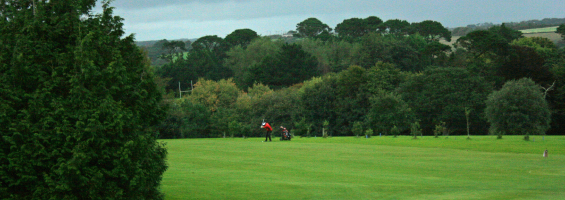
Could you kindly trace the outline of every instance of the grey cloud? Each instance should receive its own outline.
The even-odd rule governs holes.
[[[111,3],[111,6],[122,9],[140,9],[160,7],[167,6],[175,5],[192,4],[196,3],[201,4],[214,4],[226,2],[234,2],[239,3],[253,1],[251,0],[116,0]]]
[[[379,0],[352,0],[348,1],[338,0],[237,0],[142,0],[138,1],[124,0],[116,0],[111,5],[116,8],[115,14],[125,18],[124,22],[128,32],[136,33],[141,38],[149,38],[153,35],[161,35],[166,27],[159,24],[172,24],[171,30],[189,30],[193,33],[202,35],[220,35],[231,32],[237,28],[245,28],[252,27],[258,31],[277,31],[294,29],[296,24],[309,17],[316,17],[333,28],[339,23],[346,19],[354,17],[364,18],[370,16],[377,16],[384,20],[393,19],[402,19],[411,22],[417,22],[425,20],[435,20],[448,27],[464,26],[471,24],[486,22],[498,23],[557,17],[562,19],[565,6],[561,0],[501,0],[497,1],[485,0],[412,0],[383,1]],[[170,38],[180,38],[174,35],[174,31],[165,31],[171,34]],[[273,21],[269,27],[264,27],[267,20]]]

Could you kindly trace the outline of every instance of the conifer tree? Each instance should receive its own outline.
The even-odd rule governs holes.
[[[165,161],[166,149],[156,139],[156,134],[152,129],[162,118],[164,111],[159,105],[161,96],[155,85],[151,69],[141,50],[135,45],[133,35],[124,37],[122,18],[113,15],[108,1],[103,1],[103,13],[94,15],[89,11],[95,6],[96,0],[58,0],[40,1],[0,0],[0,111],[0,199],[163,199],[158,187],[166,167]]]

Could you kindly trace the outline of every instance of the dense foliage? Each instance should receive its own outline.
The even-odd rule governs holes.
[[[0,199],[163,199],[159,186],[162,175],[166,169],[165,159],[166,151],[162,144],[156,142],[157,133],[152,129],[163,118],[164,110],[160,105],[161,95],[154,81],[152,71],[141,50],[135,45],[133,36],[123,37],[123,19],[112,15],[112,9],[105,1],[102,14],[93,15],[89,12],[94,6],[95,0],[86,1],[53,0],[45,1],[19,1],[0,1],[0,8],[0,122]]]
[[[168,84],[169,96],[178,96],[178,81],[184,91],[191,87],[187,83],[191,80],[199,80],[192,94],[183,95],[182,99],[171,100],[174,108],[179,107],[177,111],[171,112],[164,127],[171,127],[172,133],[161,133],[162,138],[190,137],[259,136],[263,133],[257,126],[264,119],[275,127],[282,125],[294,133],[304,136],[322,136],[322,130],[330,136],[343,136],[358,135],[369,130],[387,134],[392,133],[410,134],[411,129],[425,135],[442,134],[489,135],[489,124],[485,115],[487,95],[501,89],[506,82],[523,78],[531,78],[543,93],[550,109],[551,118],[565,119],[565,51],[546,38],[524,38],[522,33],[504,25],[494,26],[471,32],[459,38],[452,47],[442,41],[451,41],[451,33],[441,23],[431,20],[411,23],[405,20],[395,19],[384,21],[374,15],[366,18],[352,18],[343,20],[334,30],[316,18],[309,18],[297,24],[294,39],[256,36],[250,29],[238,29],[223,39],[216,36],[206,36],[193,43],[193,48],[180,59],[157,69],[158,73],[164,79],[171,78]],[[558,134],[565,130],[564,120],[551,120],[551,128],[546,130],[548,134]],[[230,90],[230,104],[213,98],[228,94],[221,87]],[[202,115],[195,116],[194,111],[208,108],[207,118]],[[187,124],[197,128],[186,129]],[[195,44],[207,47],[198,49]]]
[[[550,111],[547,103],[535,82],[528,78],[524,78],[514,81],[509,81],[498,91],[491,93],[486,101],[487,105],[485,112],[488,121],[491,125],[490,129],[491,133],[499,135],[505,135],[516,134],[525,135],[528,140],[528,135],[533,134],[539,135],[545,133],[549,127],[550,119]]]

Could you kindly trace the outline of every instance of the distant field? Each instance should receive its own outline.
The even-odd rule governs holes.
[[[547,38],[555,43],[562,41],[561,35],[557,33],[556,34],[554,29],[553,32],[537,32],[533,30],[535,30],[539,31],[542,30],[547,29],[545,28],[543,29],[533,29],[523,30],[521,31],[526,31],[529,33],[523,32],[523,36],[526,37],[538,37]],[[453,36],[450,42],[448,42],[442,39],[439,41],[443,44],[444,44],[452,46],[460,37],[461,36]],[[555,29],[555,27],[552,28]]]
[[[534,33],[545,33],[550,32],[555,33],[557,29],[558,26],[554,26],[556,27],[550,27],[540,28],[532,29],[520,30],[521,32],[525,34]]]
[[[357,138],[353,137],[315,138],[296,138],[291,141],[277,141],[262,143],[263,138],[199,139],[160,140],[167,143],[169,168],[163,177],[162,190],[168,199],[432,199],[562,199],[565,195],[565,136],[534,136],[532,141],[524,141],[521,136],[505,136],[501,141],[492,136],[474,136],[470,141],[464,136],[432,138],[426,137],[414,140],[407,136],[396,137],[388,137]],[[549,158],[543,158],[541,154],[545,149],[549,149]]]
[[[562,41],[561,35],[556,33],[546,32],[548,33],[533,33],[523,34],[524,37],[540,37],[547,38],[555,43]]]

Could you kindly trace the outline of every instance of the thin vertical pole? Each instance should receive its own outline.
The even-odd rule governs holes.
[[[179,83],[179,95],[181,99],[182,97],[182,93],[180,84],[180,80]]]

